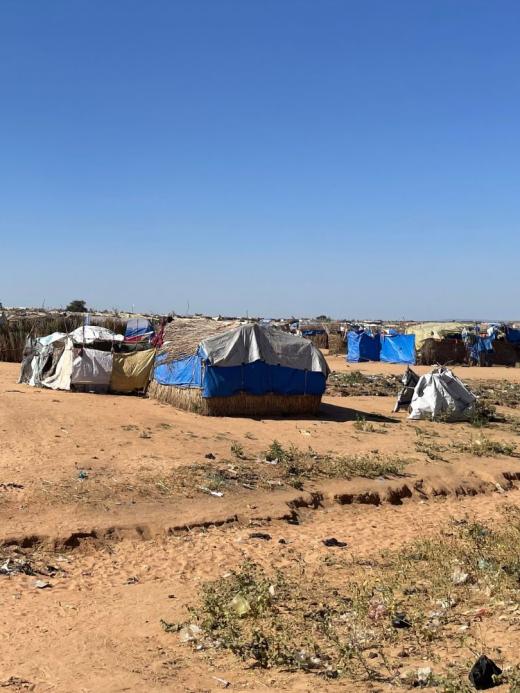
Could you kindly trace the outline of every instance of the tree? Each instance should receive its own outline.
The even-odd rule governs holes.
[[[315,318],[316,321],[325,322],[330,322],[331,320],[331,318],[326,315],[320,315]]]
[[[83,313],[88,312],[87,306],[84,300],[75,299],[67,305],[66,310],[70,312]]]

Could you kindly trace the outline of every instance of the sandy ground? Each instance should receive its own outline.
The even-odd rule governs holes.
[[[419,436],[433,432],[435,444],[446,447],[481,434],[466,424],[456,425],[408,422],[404,413],[392,414],[392,397],[325,398],[320,416],[307,419],[208,419],[145,399],[45,391],[16,385],[17,365],[0,363],[0,542],[4,552],[23,551],[58,568],[47,589],[34,588],[35,577],[24,575],[0,575],[3,650],[0,665],[0,684],[11,690],[62,691],[220,691],[227,680],[229,690],[368,690],[372,684],[347,681],[325,682],[309,674],[248,668],[231,655],[209,651],[197,652],[160,628],[160,619],[181,622],[203,583],[241,565],[246,558],[283,570],[297,559],[319,567],[327,551],[321,539],[332,535],[348,542],[350,555],[362,558],[384,549],[395,550],[415,538],[432,535],[451,518],[471,517],[493,521],[504,505],[519,503],[520,460],[515,457],[474,458],[464,453],[446,453],[443,460],[433,460],[415,448]],[[213,497],[191,483],[190,465],[204,465],[210,452],[220,464],[230,464],[232,444],[238,443],[253,464],[264,465],[262,453],[274,440],[332,455],[371,454],[411,458],[404,477],[396,479],[309,480],[300,490],[284,485],[268,492],[265,488],[225,488],[223,497]],[[465,369],[464,378],[520,380],[520,368]],[[500,640],[502,661],[512,664],[519,644],[518,632],[510,632]],[[492,440],[516,442],[519,438],[509,425],[493,425],[485,434]],[[354,368],[367,373],[402,373],[402,368],[381,364],[356,364]],[[269,542],[249,539],[250,527],[261,527],[273,537]],[[376,431],[362,432],[355,425],[360,416],[373,423]],[[329,357],[334,370],[351,369],[341,357]],[[287,522],[296,512],[299,525]]]

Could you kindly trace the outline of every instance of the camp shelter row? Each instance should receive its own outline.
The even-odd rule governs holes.
[[[416,363],[415,335],[373,333],[364,330],[356,331],[351,330],[347,334],[347,361],[352,362],[381,361],[389,363],[399,363],[412,365]]]
[[[147,388],[149,396],[184,409],[210,415],[271,415],[316,413],[319,407],[329,372],[324,356],[310,341],[275,328],[253,324],[225,324],[211,320],[189,320],[175,319],[165,330],[163,344],[158,348],[147,348],[143,345],[124,344],[123,337],[103,328],[83,327],[69,334],[58,333],[37,339],[28,338],[21,369],[20,381],[31,385],[55,389],[101,392],[144,392]]]
[[[102,393],[110,392],[128,393],[144,391],[149,381],[155,358],[155,348],[148,348],[148,343],[125,344],[123,335],[117,334],[106,328],[88,325],[78,328],[70,333],[57,332],[41,338],[27,337],[20,373],[19,382],[55,390],[72,390]]]

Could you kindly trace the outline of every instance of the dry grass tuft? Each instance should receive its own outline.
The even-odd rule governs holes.
[[[520,594],[520,510],[510,507],[503,521],[492,527],[461,520],[432,539],[415,542],[399,552],[388,552],[371,561],[356,562],[347,556],[341,560],[330,561],[328,552],[322,565],[312,569],[301,557],[278,571],[267,571],[248,561],[238,570],[205,585],[195,606],[189,609],[190,621],[201,629],[195,644],[228,650],[246,662],[263,668],[280,667],[290,671],[301,670],[330,678],[347,677],[355,681],[383,681],[400,688],[418,686],[417,667],[403,672],[403,656],[422,667],[429,661],[433,669],[427,681],[439,691],[466,691],[468,667],[481,647],[481,622],[493,618],[493,627],[506,631],[518,621],[518,601]],[[514,669],[507,674],[512,690],[518,690],[518,671]],[[455,654],[450,661],[434,652],[446,652],[447,648]],[[395,627],[404,620],[409,627]],[[488,650],[488,655],[501,656]]]

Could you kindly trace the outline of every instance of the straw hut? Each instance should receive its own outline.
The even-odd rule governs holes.
[[[182,409],[206,415],[221,416],[260,416],[313,414],[317,412],[325,389],[328,368],[322,353],[307,340],[274,328],[253,324],[233,326],[206,320],[187,321],[173,320],[164,345],[157,358],[153,379],[148,391],[149,396]]]
[[[440,364],[444,365],[465,363],[467,360],[467,354],[465,346],[462,340],[452,339],[447,338],[441,339],[435,339],[431,337],[423,340],[419,354],[419,363],[423,365],[431,365]]]
[[[301,336],[311,341],[313,345],[320,349],[327,349],[329,346],[329,336],[327,328],[325,327],[323,323],[300,323],[299,328]]]

